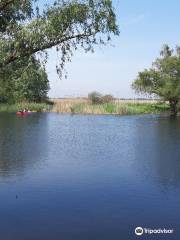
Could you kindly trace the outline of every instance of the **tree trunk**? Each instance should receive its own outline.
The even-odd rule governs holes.
[[[171,115],[171,116],[176,117],[178,112],[177,106],[178,102],[178,100],[169,100]]]

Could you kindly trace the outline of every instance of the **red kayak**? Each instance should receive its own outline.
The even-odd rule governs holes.
[[[23,112],[20,111],[16,112],[16,115],[20,116],[24,116],[29,115],[33,112]]]

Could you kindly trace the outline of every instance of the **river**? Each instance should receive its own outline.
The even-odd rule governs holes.
[[[147,236],[151,239],[180,239],[180,119],[171,119],[165,116],[144,115],[138,116],[123,116],[67,115],[52,113],[35,113],[30,116],[18,117],[13,114],[0,114],[0,239],[5,240],[108,240],[128,240],[137,238],[134,231],[137,226],[154,229],[161,228],[173,229],[174,233],[170,235]]]

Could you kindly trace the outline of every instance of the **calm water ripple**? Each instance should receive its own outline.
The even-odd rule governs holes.
[[[151,115],[143,116],[94,116],[64,115],[44,113],[25,117],[17,117],[13,114],[0,114],[0,229],[0,239],[5,240],[89,240],[107,240],[136,239],[134,232],[136,226],[151,228],[173,228],[175,233],[171,235],[167,239],[180,239],[180,119],[173,119]],[[145,236],[149,239],[166,239],[162,235],[157,236]]]

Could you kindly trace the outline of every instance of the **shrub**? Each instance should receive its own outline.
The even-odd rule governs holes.
[[[105,103],[111,103],[113,100],[114,99],[113,96],[108,94],[109,95],[106,95],[102,96],[102,102]]]
[[[90,100],[92,104],[99,104],[103,103],[102,100],[102,95],[98,92],[94,91],[94,92],[88,94],[88,99]]]
[[[108,94],[107,95],[103,95],[100,93],[95,91],[93,92],[89,94],[88,93],[88,98],[91,102],[93,104],[102,104],[107,103],[105,104],[109,103],[112,103],[113,99],[114,99],[112,95]]]

